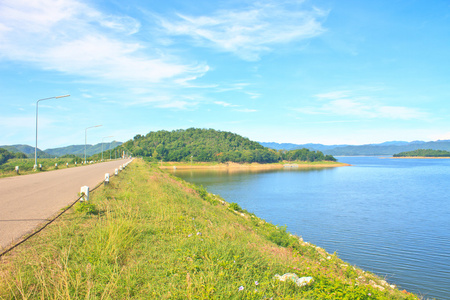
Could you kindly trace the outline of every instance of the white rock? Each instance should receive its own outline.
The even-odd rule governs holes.
[[[296,281],[296,284],[301,287],[304,286],[311,284],[314,280],[313,277],[302,277],[300,278]]]
[[[299,287],[302,287],[310,284],[314,281],[313,277],[303,277],[299,278],[295,273],[287,273],[281,276],[278,274],[275,275],[274,278],[279,280],[282,281],[292,281],[296,283]]]

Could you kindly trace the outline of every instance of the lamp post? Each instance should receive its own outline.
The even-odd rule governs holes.
[[[37,170],[37,149],[38,131],[38,103],[41,101],[52,99],[57,99],[70,96],[71,95],[60,95],[62,96],[58,96],[46,98],[40,99],[36,101],[36,134],[35,151],[35,160],[34,169]]]
[[[87,136],[87,131],[88,129],[102,126],[103,125],[98,125],[94,126],[88,127],[85,129],[85,148],[84,155],[85,153],[84,157],[85,156],[84,162],[86,165],[86,152]]]
[[[103,160],[103,140],[106,138],[110,138],[114,136],[106,136],[108,137],[103,137],[102,140],[102,162]]]

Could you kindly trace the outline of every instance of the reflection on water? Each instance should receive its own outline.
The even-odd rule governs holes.
[[[342,259],[383,276],[387,276],[388,280],[410,291],[439,299],[450,299],[450,256],[448,250],[450,246],[450,160],[402,160],[374,157],[346,157],[338,160],[354,165],[349,167],[304,170],[300,169],[263,170],[257,172],[250,170],[173,170],[173,174],[191,182],[202,184],[212,193],[219,194],[229,202],[235,202],[245,209],[275,224],[287,225],[289,231],[301,236],[306,240],[325,248],[329,253],[337,252]]]
[[[219,176],[235,174],[253,174],[270,173],[283,171],[284,172],[290,172],[288,171],[297,172],[301,172],[322,171],[327,169],[325,168],[295,168],[291,168],[275,169],[266,168],[268,169],[252,168],[227,168],[207,169],[208,168],[201,169],[174,169],[166,169],[171,173],[176,176],[184,178],[184,177],[188,176],[192,178],[197,177],[207,177],[210,175],[214,176]]]

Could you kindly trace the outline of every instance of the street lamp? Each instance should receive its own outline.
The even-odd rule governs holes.
[[[87,127],[85,130],[85,148],[84,155],[85,153],[84,157],[85,156],[84,162],[86,165],[86,152],[87,136],[87,129],[98,127],[103,126],[101,125],[97,125],[95,126]]]
[[[108,137],[103,137],[102,140],[102,162],[103,160],[103,140],[106,138],[110,138],[114,136],[106,136]]]
[[[35,160],[34,169],[37,170],[37,149],[38,131],[38,103],[41,101],[52,99],[57,99],[70,96],[71,95],[63,95],[59,96],[51,97],[48,98],[40,99],[36,101],[36,135],[35,152]]]

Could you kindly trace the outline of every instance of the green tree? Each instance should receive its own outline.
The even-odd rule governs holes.
[[[271,163],[284,160],[297,160],[304,161],[308,160],[313,161],[325,159],[325,156],[320,151],[316,152],[305,149],[301,149],[290,151],[277,151],[270,149],[264,147],[258,143],[233,133],[207,129],[190,128],[185,130],[163,131],[150,132],[144,136],[140,135],[136,135],[132,140],[126,142],[120,146],[120,149],[125,149],[137,155],[150,156],[156,159],[162,159],[172,161],[189,161],[192,155],[196,161],[213,161],[224,162],[228,161],[237,162],[248,162]]]

